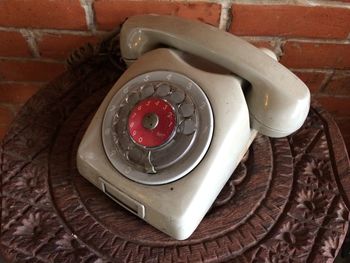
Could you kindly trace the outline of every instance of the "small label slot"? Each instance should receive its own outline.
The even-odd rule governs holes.
[[[138,211],[134,208],[130,206],[126,205],[128,204],[123,203],[115,196],[110,192],[108,191],[108,187],[106,187],[105,190],[105,192],[109,197],[120,205],[124,207],[124,208],[137,215],[138,215]]]
[[[144,206],[124,193],[118,189],[114,187],[100,178],[102,189],[107,196],[108,196],[114,201],[132,213],[142,218],[144,218],[145,212]]]

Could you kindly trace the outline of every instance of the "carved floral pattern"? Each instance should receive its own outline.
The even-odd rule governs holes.
[[[315,176],[320,179],[324,179],[324,178],[328,179],[329,177],[329,173],[327,163],[326,164],[325,160],[319,160],[311,159],[311,161],[309,161],[304,169],[304,173],[307,175],[311,176]]]
[[[20,226],[17,227],[14,233],[14,235],[19,236],[31,236],[29,237],[35,236],[41,233],[42,230],[41,225],[41,217],[39,213],[34,213],[36,214],[31,213],[30,212],[29,217],[23,219]]]
[[[308,230],[299,223],[295,223],[287,222],[288,223],[284,224],[280,230],[280,232],[275,238],[287,244],[292,248],[299,246],[305,246],[307,242],[307,236]]]
[[[295,255],[295,249],[291,250],[287,250],[286,246],[281,245],[281,243],[276,243],[276,244],[270,247],[264,261],[262,262],[269,263],[292,263],[293,261],[292,259]]]
[[[310,213],[316,214],[323,211],[325,207],[326,203],[327,204],[325,200],[323,200],[323,196],[320,195],[312,190],[306,190],[302,189],[298,194],[296,199],[297,203],[298,203],[296,207],[302,210],[304,210]]]
[[[33,188],[37,185],[37,182],[38,178],[34,175],[36,174],[28,173],[24,173],[22,177],[21,176],[15,184],[14,184],[17,189],[20,190],[29,190]]]
[[[73,253],[78,246],[75,244],[76,240],[73,235],[64,234],[61,240],[56,241],[57,249],[58,250],[60,251],[61,250],[68,254],[71,253]]]
[[[322,253],[325,257],[330,258],[334,258],[338,249],[338,239],[336,238],[328,237],[328,239],[324,241],[323,245],[322,246]]]
[[[253,258],[258,261],[264,258],[266,262],[322,262],[335,257],[340,245],[340,233],[342,233],[341,238],[344,239],[349,222],[349,211],[342,201],[338,201],[339,193],[334,181],[334,176],[330,167],[329,150],[325,144],[324,127],[317,118],[315,112],[311,112],[305,125],[297,132],[290,137],[290,141],[294,155],[294,165],[296,168],[295,178],[298,183],[295,187],[295,200],[291,199],[291,207],[288,212],[286,220],[289,220],[281,226],[278,234],[266,244],[262,245]],[[321,238],[319,233],[323,233]]]
[[[336,221],[340,223],[345,223],[350,221],[349,212],[349,211],[345,206],[343,203],[339,203],[336,212],[337,216],[336,217]]]

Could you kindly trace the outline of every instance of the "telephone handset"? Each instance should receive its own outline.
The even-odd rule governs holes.
[[[197,22],[184,20],[168,16],[153,16],[149,15],[130,18],[123,26],[121,37],[121,49],[124,59],[128,61],[133,61],[143,54],[161,45],[169,46],[199,56],[227,69],[251,83],[253,89],[246,98],[251,117],[252,127],[257,127],[260,132],[273,137],[283,137],[293,132],[301,126],[307,116],[309,104],[309,93],[306,85],[286,68],[253,46],[241,39],[214,27]]]
[[[77,166],[81,174],[107,194],[111,199],[165,233],[179,240],[188,238],[198,225],[231,175],[258,132],[271,137],[281,137],[289,135],[300,127],[306,118],[309,109],[310,95],[307,87],[291,72],[265,53],[239,38],[208,25],[171,16],[143,15],[129,18],[121,27],[121,55],[129,66],[107,95],[92,120],[79,146],[77,158]],[[243,79],[251,84],[250,88],[244,93],[242,89]]]

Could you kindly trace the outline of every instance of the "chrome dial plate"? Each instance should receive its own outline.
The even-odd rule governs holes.
[[[209,102],[203,91],[196,83],[182,74],[166,71],[153,71],[136,77],[125,84],[112,98],[105,113],[102,126],[102,137],[104,149],[108,158],[112,164],[121,174],[134,181],[145,184],[153,185],[170,183],[188,174],[203,158],[211,141],[213,130],[213,113]],[[162,99],[171,105],[176,115],[176,125],[173,134],[167,142],[157,147],[148,148],[134,142],[129,133],[128,126],[129,115],[133,108],[142,100],[153,97]]]

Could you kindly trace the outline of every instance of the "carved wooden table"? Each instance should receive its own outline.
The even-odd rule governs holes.
[[[349,162],[339,130],[329,115],[315,104],[312,108],[305,124],[297,133],[287,138],[275,139],[258,136],[243,160],[225,187],[214,205],[193,235],[186,241],[175,241],[122,209],[79,175],[75,165],[75,156],[78,144],[91,118],[105,95],[125,69],[120,59],[118,32],[96,47],[88,46],[79,50],[71,57],[69,70],[32,98],[24,107],[14,122],[9,132],[0,146],[1,196],[1,254],[7,261],[28,262],[235,262],[332,262],[345,237],[348,228],[350,184]]]

